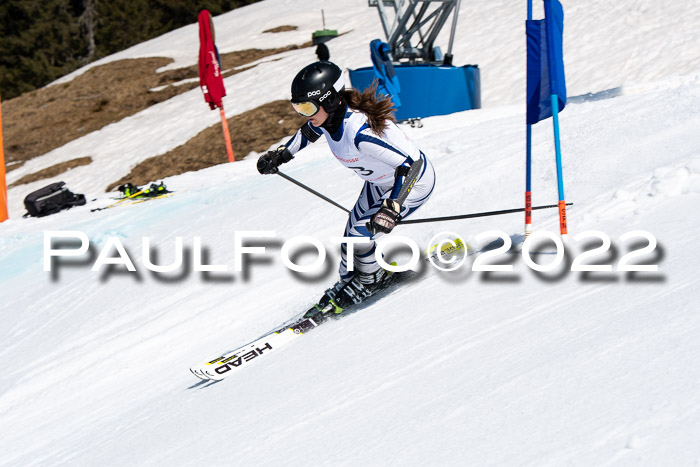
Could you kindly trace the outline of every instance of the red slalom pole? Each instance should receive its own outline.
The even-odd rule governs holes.
[[[222,125],[225,141],[229,162],[234,162],[235,160],[233,151],[231,141],[228,124],[226,119],[223,104],[220,108],[220,112],[222,123]]]

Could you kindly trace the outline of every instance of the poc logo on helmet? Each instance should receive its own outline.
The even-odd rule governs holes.
[[[331,92],[331,90],[328,90],[323,96],[319,98],[319,102],[321,102],[325,99],[330,96]]]
[[[322,94],[320,90],[316,90],[307,93],[307,97],[311,97],[314,96]]]

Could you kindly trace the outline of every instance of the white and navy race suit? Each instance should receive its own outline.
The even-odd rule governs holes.
[[[401,177],[397,180],[395,176],[396,170],[399,166],[409,166],[418,159],[424,160],[421,173],[402,206],[401,217],[406,218],[427,201],[432,193],[435,183],[435,174],[433,166],[412,140],[393,122],[389,121],[387,128],[380,137],[370,130],[365,113],[357,111],[348,111],[340,128],[331,135],[326,129],[314,126],[308,121],[286,144],[287,149],[294,154],[325,133],[331,151],[337,160],[346,167],[353,170],[365,183],[358,199],[350,214],[344,233],[344,237],[369,237],[372,241],[367,244],[358,244],[354,246],[356,271],[370,273],[378,270],[379,266],[375,259],[375,240],[384,234],[378,233],[373,236],[365,227],[372,215],[378,211],[383,200],[390,197],[395,200],[401,186]],[[340,276],[343,280],[347,280],[354,274],[347,271],[346,246],[342,245],[341,252]]]

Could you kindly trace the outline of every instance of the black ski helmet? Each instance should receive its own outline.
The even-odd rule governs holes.
[[[331,114],[339,108],[341,99],[340,94],[344,89],[344,79],[342,71],[338,66],[331,62],[327,61],[318,61],[303,68],[295,77],[291,86],[291,103],[298,104],[309,102],[315,104],[316,108],[323,107],[325,111]],[[295,106],[299,112],[299,106]]]

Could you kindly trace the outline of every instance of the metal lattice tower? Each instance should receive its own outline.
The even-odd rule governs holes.
[[[406,58],[413,63],[417,61],[430,62],[443,61],[439,49],[435,47],[434,42],[453,11],[452,25],[447,53],[444,58],[444,64],[451,64],[452,50],[459,10],[460,0],[368,0],[369,6],[377,7],[388,44],[391,48],[393,61],[399,61]],[[418,40],[415,45],[411,42],[415,35]],[[389,16],[393,6],[393,19]]]

